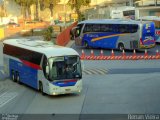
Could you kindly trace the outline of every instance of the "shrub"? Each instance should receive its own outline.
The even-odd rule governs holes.
[[[43,37],[44,35],[44,40],[49,41],[53,40],[52,39],[52,37],[54,30],[53,32],[53,28],[54,27],[50,26],[48,28],[44,30],[44,34]]]

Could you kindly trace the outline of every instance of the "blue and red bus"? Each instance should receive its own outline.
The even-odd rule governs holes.
[[[11,40],[6,40],[3,42],[4,46],[3,49],[4,61],[4,65],[5,73],[15,82],[22,83],[34,88],[44,93],[51,95],[65,94],[72,93],[80,93],[82,89],[82,73],[80,57],[78,53],[74,50],[70,48],[62,47],[54,45],[45,41],[20,39],[9,39]]]
[[[119,49],[119,50],[128,49],[140,49],[153,48],[155,45],[155,27],[154,22],[140,21],[130,20],[110,19],[102,19],[100,20],[86,20],[79,23],[78,23],[75,34],[75,41],[76,45],[85,46],[85,47],[100,48]]]

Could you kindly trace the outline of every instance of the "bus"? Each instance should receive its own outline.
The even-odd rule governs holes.
[[[125,6],[121,7],[111,7],[110,14],[110,18],[113,19],[130,19],[135,20],[136,15],[137,13],[136,14],[137,10],[136,11],[135,7],[128,6]]]
[[[144,49],[153,48],[155,45],[155,27],[153,22],[144,22],[132,20],[109,19],[102,19],[100,20],[86,20],[79,23],[78,23],[75,34],[75,44],[78,46],[82,46],[96,48],[97,48],[118,49],[122,51],[122,50],[127,49]]]
[[[40,91],[42,94],[55,95],[64,94],[77,93],[77,94],[81,92],[82,88],[82,71],[80,57],[78,53],[74,50],[73,49],[54,45],[48,42],[40,40],[24,39],[10,39],[3,42],[4,68],[5,73],[15,82],[25,84],[35,89]]]
[[[156,43],[160,43],[160,17],[154,16],[144,16],[139,18],[141,19],[139,20],[147,21],[145,20],[149,21],[153,21],[155,24],[155,37]]]

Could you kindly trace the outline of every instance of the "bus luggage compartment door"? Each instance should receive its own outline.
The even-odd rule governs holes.
[[[130,41],[130,48],[133,49],[137,49],[138,47],[138,41]]]

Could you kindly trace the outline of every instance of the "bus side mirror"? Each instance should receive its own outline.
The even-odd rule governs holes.
[[[84,63],[81,59],[81,68],[83,72],[84,70]]]
[[[49,74],[49,66],[46,66],[46,73],[48,77]]]

